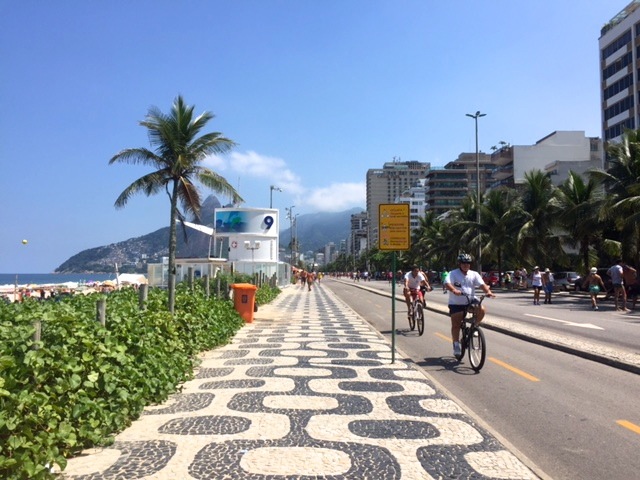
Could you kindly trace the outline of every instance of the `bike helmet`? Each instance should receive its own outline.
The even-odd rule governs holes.
[[[458,263],[472,263],[472,256],[466,253],[463,253],[458,256]]]

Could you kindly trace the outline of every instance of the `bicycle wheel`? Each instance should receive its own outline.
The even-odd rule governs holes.
[[[414,307],[415,311],[415,319],[417,324],[419,336],[422,336],[424,332],[424,312],[422,304],[418,302]]]
[[[408,314],[409,326],[411,331],[413,331],[414,330],[416,325],[415,318],[414,309],[415,311],[415,304],[413,304],[409,309]]]
[[[470,328],[468,340],[469,358],[472,368],[478,373],[483,366],[486,356],[486,346],[483,331],[479,328],[474,326]]]

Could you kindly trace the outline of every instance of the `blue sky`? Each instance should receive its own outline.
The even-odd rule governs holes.
[[[169,224],[169,202],[166,195],[133,197],[124,209],[116,210],[112,204],[124,188],[149,170],[124,164],[108,165],[108,159],[125,147],[149,147],[145,129],[138,125],[152,105],[167,113],[179,93],[198,112],[209,111],[217,115],[206,131],[219,131],[239,144],[230,155],[206,161],[240,191],[247,207],[268,207],[272,183],[285,191],[272,193],[274,209],[295,205],[294,212],[339,211],[365,205],[365,175],[368,168],[378,168],[395,157],[441,166],[476,147],[473,120],[464,115],[479,110],[488,115],[479,121],[479,147],[485,152],[502,140],[516,145],[532,144],[555,130],[582,130],[589,136],[600,136],[598,41],[601,27],[626,5],[627,1],[589,2],[562,0],[519,1],[515,0],[456,1],[414,0],[240,0],[234,1],[98,0],[0,0],[0,142],[2,227],[0,231],[0,273],[48,273],[79,251],[143,235]]]

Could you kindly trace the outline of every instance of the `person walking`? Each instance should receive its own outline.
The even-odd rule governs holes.
[[[593,311],[598,311],[597,296],[600,291],[604,291],[605,289],[604,283],[601,277],[597,273],[597,268],[593,267],[583,283],[583,288],[587,288],[589,292]]]
[[[623,272],[623,259],[617,259],[616,264],[609,268],[607,272],[611,279],[614,290],[614,298],[616,311],[621,310],[624,312],[630,311],[626,307],[626,299],[627,301],[626,291],[624,287]],[[619,299],[622,305],[623,306],[619,307]]]
[[[533,305],[540,305],[539,299],[540,297],[540,293],[542,289],[543,285],[542,275],[538,266],[535,266],[533,272],[531,276],[531,280],[533,289]]]
[[[440,275],[441,277],[440,279],[442,287],[442,292],[444,295],[447,291],[446,287],[445,286],[445,281],[449,273],[447,269],[443,269],[443,270]]]
[[[623,262],[623,280],[625,288],[627,300],[631,303],[631,310],[635,310],[637,302],[638,296],[640,293],[640,280],[638,277],[636,269],[630,266]]]
[[[545,298],[544,303],[547,304],[551,304],[551,298],[554,288],[554,278],[552,273],[549,268],[545,268],[543,275],[542,273],[543,289],[545,294]]]
[[[491,298],[495,296],[491,291],[489,287],[483,280],[479,273],[470,269],[472,261],[471,255],[464,253],[458,256],[458,268],[450,271],[445,281],[445,285],[449,293],[448,303],[451,322],[451,333],[453,345],[453,355],[457,357],[461,356],[460,335],[461,325],[468,307],[468,300],[466,296],[474,297],[476,288],[482,289],[487,296]],[[477,313],[477,323],[479,324],[485,316],[485,309],[481,304]]]

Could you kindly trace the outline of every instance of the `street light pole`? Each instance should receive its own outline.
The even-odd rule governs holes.
[[[294,219],[293,214],[293,209],[295,205],[292,206],[284,209],[288,212],[287,215],[290,221],[290,244],[291,264],[294,265],[295,263],[293,257],[293,242],[294,238],[293,227],[293,223]]]
[[[482,273],[482,246],[480,238],[480,178],[479,154],[478,139],[478,118],[485,116],[487,115],[477,110],[475,114],[467,114],[465,115],[475,120],[475,139],[476,161],[476,219],[478,226],[478,245],[477,268],[480,273]]]
[[[283,190],[279,187],[272,185],[270,185],[270,208],[274,208],[272,206],[272,201],[273,191],[275,190],[279,192],[283,192]]]

